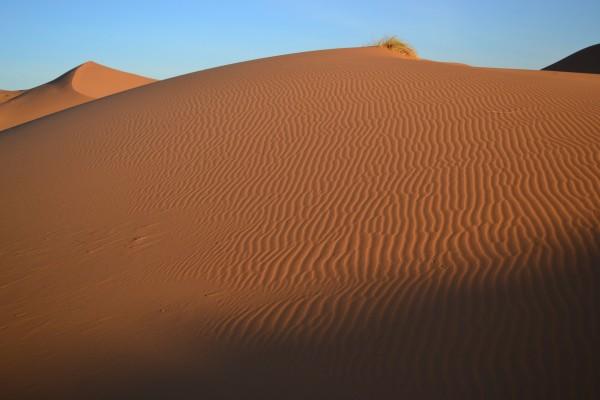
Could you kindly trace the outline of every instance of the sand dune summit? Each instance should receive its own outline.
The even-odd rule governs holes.
[[[155,81],[148,78],[120,71],[92,62],[86,62],[50,82],[32,89],[21,91],[0,91],[0,131],[32,120],[58,111],[102,97],[137,87]]]
[[[594,398],[598,393],[600,178],[600,76],[480,68],[401,58],[379,47],[320,51],[256,60],[177,77],[69,109],[11,129],[0,135],[0,332],[0,377],[5,398],[336,399]]]
[[[600,74],[600,44],[596,44],[579,51],[543,69],[545,70],[552,71],[574,72]]]

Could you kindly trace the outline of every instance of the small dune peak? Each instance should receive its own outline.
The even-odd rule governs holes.
[[[79,65],[72,70],[75,73],[79,73],[86,72],[84,73],[92,72],[100,70],[105,70],[119,72],[121,71],[119,71],[98,63],[90,60],[83,63]]]
[[[89,60],[84,62],[75,68],[76,69],[93,67],[97,67],[108,68],[98,63],[94,61]]]
[[[78,65],[51,81],[49,83],[60,86],[66,85],[68,86],[72,86],[75,79],[83,76],[86,79],[94,75],[103,70],[112,70],[109,68],[104,66],[93,61],[87,61]]]
[[[0,91],[0,131],[40,117],[96,99],[138,87],[156,81],[149,78],[117,70],[92,61],[86,61],[47,83],[24,91]]]
[[[97,98],[143,85],[155,81],[152,79],[111,68],[93,61],[87,61],[74,69],[71,79],[71,85],[74,90],[88,97]]]
[[[90,60],[84,62],[79,66],[95,65],[100,65],[94,61]]]

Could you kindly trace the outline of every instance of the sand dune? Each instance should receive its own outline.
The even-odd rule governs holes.
[[[579,51],[543,69],[545,70],[554,71],[589,73],[600,74],[600,44],[596,44]]]
[[[0,287],[0,375],[9,397],[270,399],[593,398],[598,388],[600,183],[600,77],[471,67],[399,58],[381,48],[320,51],[263,59],[199,72],[160,82],[70,109],[6,131],[0,138]]]
[[[49,83],[24,91],[0,91],[0,131],[35,119],[86,102],[153,82],[154,80],[144,77],[120,71],[92,62],[87,62],[62,75]]]
[[[23,92],[21,91],[14,91],[0,90],[0,104],[4,103],[17,96]]]

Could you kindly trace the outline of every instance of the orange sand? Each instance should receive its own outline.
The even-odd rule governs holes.
[[[127,73],[103,66],[93,62],[87,62],[62,75],[49,83],[24,91],[0,91],[0,131],[76,105],[153,82],[154,80],[133,74]]]
[[[0,90],[0,104],[4,103],[17,96],[23,92],[21,91],[14,91]]]
[[[600,273],[600,76],[493,69],[402,59],[381,48],[319,51],[264,59],[198,72],[149,85],[60,112],[0,134],[0,347],[3,396],[45,398],[360,399],[587,398],[597,395]]]

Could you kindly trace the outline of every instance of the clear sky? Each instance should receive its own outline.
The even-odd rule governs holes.
[[[45,0],[0,0],[0,89],[27,88],[46,82],[85,61],[92,60],[116,68],[161,79],[229,63],[273,55],[318,49],[364,45],[386,34],[395,34],[411,43],[424,58],[486,66],[539,69],[582,48],[600,42],[600,0],[356,0],[341,1],[309,0],[289,1],[263,0],[251,1],[229,0],[211,1]]]

